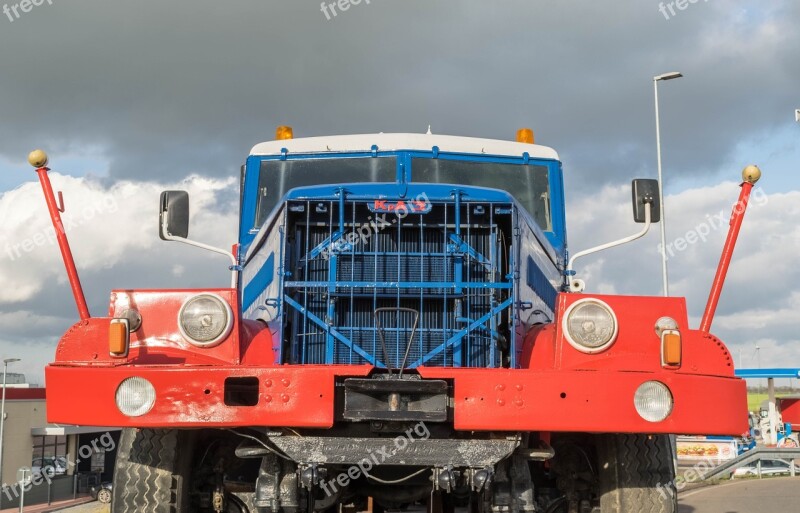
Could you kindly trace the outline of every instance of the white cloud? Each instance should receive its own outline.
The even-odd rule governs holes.
[[[164,244],[157,235],[158,201],[160,191],[167,189],[184,189],[190,192],[193,211],[193,226],[202,228],[197,238],[207,237],[212,241],[226,247],[236,240],[234,206],[228,205],[226,215],[218,216],[217,193],[237,186],[235,179],[222,180],[191,176],[181,182],[166,184],[124,181],[109,187],[95,178],[77,178],[51,173],[54,190],[62,190],[66,211],[62,216],[78,268],[89,276],[97,269],[117,267],[132,259],[152,259],[155,266],[165,266],[169,263],[151,258],[164,250]],[[5,285],[0,291],[0,304],[25,301],[42,291],[54,280],[64,281],[65,275],[52,225],[46,210],[39,183],[27,183],[0,196],[0,211],[4,225],[0,236],[0,280]]]
[[[800,294],[795,289],[800,280],[800,270],[795,263],[796,256],[800,255],[800,191],[767,194],[757,186],[746,214],[712,329],[730,346],[735,355],[742,348],[746,366],[756,366],[755,360],[748,361],[746,356],[758,343],[763,366],[800,366],[800,343],[796,334],[800,326]],[[738,183],[726,182],[715,186],[692,189],[666,197],[668,245],[692,233],[700,233],[700,225],[714,226],[704,238],[675,251],[669,262],[671,295],[687,297],[691,327],[697,327],[705,305],[727,232],[730,212],[739,195]],[[587,291],[602,292],[611,291],[633,295],[656,295],[660,293],[661,279],[658,225],[654,225],[652,232],[639,241],[578,260],[575,269],[587,282]],[[632,233],[638,228],[631,220],[629,186],[606,187],[595,196],[579,198],[569,206],[570,247],[572,252]],[[721,214],[723,223],[711,223],[708,219],[717,219]]]
[[[191,176],[183,180],[166,183],[122,181],[109,186],[99,179],[91,177],[77,178],[51,173],[54,190],[62,190],[66,209],[63,218],[89,305],[95,315],[103,315],[107,308],[108,294],[111,288],[161,288],[227,286],[229,262],[219,256],[180,244],[160,241],[157,229],[159,195],[162,190],[181,189],[190,192],[192,212],[192,237],[227,249],[237,239],[237,206],[229,199],[237,196],[237,179],[222,180]],[[19,357],[24,360],[15,367],[26,372],[35,381],[42,382],[42,368],[53,359],[57,339],[77,318],[72,296],[67,285],[64,268],[39,184],[30,182],[0,196],[0,284],[0,353],[5,357]]]

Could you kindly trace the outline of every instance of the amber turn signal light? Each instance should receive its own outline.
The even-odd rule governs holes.
[[[680,367],[682,363],[682,341],[680,332],[675,330],[666,330],[662,332],[661,341],[662,365],[666,367]]]
[[[111,320],[109,328],[109,352],[112,357],[117,358],[123,358],[128,356],[130,341],[129,320],[124,318],[116,318]]]

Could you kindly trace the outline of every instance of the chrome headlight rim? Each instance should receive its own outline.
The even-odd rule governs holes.
[[[191,296],[184,301],[178,313],[177,319],[180,332],[182,336],[186,341],[195,346],[201,348],[210,348],[218,345],[232,332],[234,318],[232,309],[229,303],[218,294],[207,292]],[[217,302],[221,305],[227,319],[223,330],[214,338],[207,341],[202,341],[192,338],[187,332],[183,323],[183,317],[187,307],[200,298],[209,298]]]
[[[154,386],[148,379],[138,376],[132,376],[123,380],[118,386],[115,392],[115,403],[119,411],[124,415],[128,417],[140,417],[150,412],[155,405],[156,399],[156,391]],[[146,401],[135,409],[127,408],[122,403],[121,393],[132,393],[134,391],[130,388],[139,386],[143,389],[138,392],[146,394]]]
[[[656,423],[662,422],[669,418],[675,408],[674,396],[670,388],[665,383],[655,380],[650,380],[644,382],[638,386],[634,394],[634,406],[638,415],[647,422]],[[644,399],[653,397],[653,388],[666,396],[668,403],[668,408],[660,412],[660,415],[651,415],[655,410],[645,410],[640,403]]]
[[[582,353],[590,354],[594,354],[602,352],[610,348],[615,342],[618,336],[619,324],[614,310],[605,302],[597,298],[583,298],[570,305],[565,312],[562,322],[562,329],[564,337],[571,346]],[[589,347],[584,345],[573,339],[570,333],[569,326],[570,316],[580,307],[586,304],[595,304],[606,310],[609,314],[613,323],[613,331],[611,336],[608,341],[601,345],[596,347]]]

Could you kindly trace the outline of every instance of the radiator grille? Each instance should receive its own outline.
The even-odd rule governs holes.
[[[287,267],[289,274],[285,284],[288,305],[284,337],[288,346],[290,363],[313,364],[375,364],[399,369],[405,357],[406,365],[492,367],[500,366],[502,346],[508,338],[508,321],[512,282],[508,276],[512,219],[511,205],[452,203],[431,204],[428,212],[400,216],[371,212],[369,202],[296,202],[289,202],[286,238]]]

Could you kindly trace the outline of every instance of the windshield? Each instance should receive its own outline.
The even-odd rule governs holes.
[[[277,203],[289,190],[299,187],[330,184],[378,182],[393,183],[397,181],[396,157],[337,158],[288,160],[262,160],[259,176],[257,210],[254,228],[259,228],[264,222],[267,216]]]
[[[550,194],[547,166],[462,161],[439,159],[425,159],[417,158],[412,160],[412,182],[429,183],[444,183],[458,185],[462,184],[503,190],[511,194],[529,212],[540,227],[545,231],[553,231],[550,207]]]

